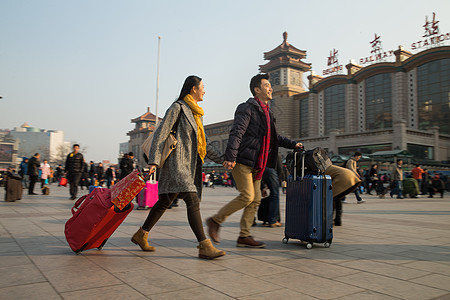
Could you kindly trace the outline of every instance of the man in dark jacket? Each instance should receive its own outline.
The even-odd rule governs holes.
[[[69,182],[70,186],[70,195],[71,195],[70,199],[72,200],[76,199],[77,194],[78,190],[78,186],[80,181],[84,165],[84,160],[83,155],[79,152],[80,146],[77,144],[73,144],[73,152],[67,155],[65,167],[65,171],[67,172],[67,178]]]
[[[95,185],[95,179],[97,175],[96,171],[96,167],[93,161],[90,161],[89,174],[90,181],[90,185]]]
[[[120,179],[122,179],[124,178],[132,172],[134,168],[134,164],[133,160],[134,156],[133,152],[131,152],[129,153],[124,155],[120,162]]]
[[[30,181],[29,186],[28,194],[31,195],[37,195],[37,193],[34,193],[34,188],[35,184],[38,180],[39,175],[40,159],[40,155],[39,153],[35,153],[33,157],[29,159],[27,173],[29,176]]]
[[[26,157],[21,158],[23,159],[21,163],[20,164],[20,168],[18,173],[23,179],[22,178],[23,187],[28,189],[29,188],[28,175],[28,165],[29,159]]]
[[[232,214],[240,209],[244,209],[240,224],[240,230],[237,247],[265,248],[265,243],[254,240],[250,233],[250,229],[253,223],[256,211],[261,200],[260,184],[265,168],[275,168],[279,146],[291,149],[298,148],[303,145],[277,134],[274,117],[267,104],[272,98],[272,88],[267,74],[258,74],[251,79],[250,90],[254,97],[237,107],[225,154],[224,168],[232,170],[232,174],[240,195],[221,208],[216,214],[207,220],[208,232],[211,238],[215,243],[219,242],[218,232],[221,223]]]

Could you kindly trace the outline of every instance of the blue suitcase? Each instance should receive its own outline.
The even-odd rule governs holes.
[[[295,173],[294,176],[297,180],[290,179],[287,186],[286,203],[285,234],[283,241],[286,244],[290,238],[298,239],[307,243],[306,248],[311,249],[314,243],[323,243],[326,248],[330,247],[333,237],[332,225],[333,215],[333,208],[332,185],[331,177],[327,175],[316,175],[308,174],[304,175],[302,171],[302,176],[298,179]]]
[[[93,193],[91,192],[96,188],[101,188],[101,186],[90,185],[89,188],[89,193]]]

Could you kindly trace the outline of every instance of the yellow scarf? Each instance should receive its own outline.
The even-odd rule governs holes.
[[[206,155],[206,139],[204,130],[201,118],[204,114],[204,113],[203,109],[199,106],[198,105],[190,94],[189,94],[185,96],[183,100],[188,104],[193,113],[195,121],[196,121],[198,134],[198,153],[203,162],[204,162],[204,158]]]

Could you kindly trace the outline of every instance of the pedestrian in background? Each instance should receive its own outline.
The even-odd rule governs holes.
[[[27,157],[23,157],[20,166],[18,174],[22,177],[22,181],[23,187],[24,188],[28,189],[29,185],[28,165],[29,160]]]
[[[403,171],[402,169],[403,161],[404,160],[400,159],[397,162],[397,164],[392,173],[391,180],[392,178],[392,187],[393,187],[390,193],[391,199],[395,193],[396,194],[398,199],[403,199],[403,189],[402,185],[403,177]]]
[[[240,194],[223,207],[214,215],[207,219],[208,232],[212,240],[216,243],[220,242],[219,233],[220,225],[231,215],[239,210],[243,209],[240,225],[240,231],[236,246],[240,247],[265,248],[265,243],[254,239],[250,232],[258,207],[261,201],[261,180],[266,167],[274,168],[277,158],[279,146],[290,149],[299,148],[302,144],[281,136],[277,134],[274,117],[269,107],[269,102],[272,98],[272,90],[268,74],[258,74],[251,79],[250,90],[254,97],[239,105],[236,110],[233,125],[231,129],[225,154],[224,168],[231,171]]]
[[[64,175],[64,171],[61,164],[56,167],[56,169],[55,176],[58,183],[58,186],[62,186],[60,184],[60,180]]]
[[[431,181],[428,188],[429,193],[429,197],[427,198],[433,198],[434,193],[436,192],[441,194],[441,198],[443,198],[444,193],[445,185],[443,181],[438,174],[435,174],[431,180]]]
[[[417,164],[416,167],[411,170],[411,173],[414,179],[416,179],[419,187],[420,189],[422,185],[423,175],[426,172],[420,167],[421,166]]]
[[[73,151],[67,155],[65,166],[65,170],[67,173],[67,178],[69,182],[70,186],[70,199],[75,200],[77,196],[78,188],[81,178],[84,165],[84,160],[83,155],[79,152],[80,148],[79,144],[73,144]]]
[[[84,161],[83,160],[83,165],[81,177],[80,182],[80,187],[82,191],[84,186],[87,190],[89,190],[90,181],[89,176],[88,166],[86,162]]]
[[[99,161],[97,168],[97,177],[98,185],[102,187],[104,183],[105,179],[104,176],[105,170],[104,172],[103,164],[100,162]]]
[[[39,178],[40,157],[40,153],[34,153],[36,154],[32,157],[31,157],[28,163],[28,167],[27,172],[29,176],[30,180],[28,194],[31,195],[37,195],[37,193],[34,193],[34,187]]]
[[[134,156],[133,152],[129,152],[128,154],[124,154],[123,158],[121,159],[119,167],[120,167],[120,179],[122,179],[124,178],[131,173],[134,169],[134,162],[133,160]]]
[[[266,167],[262,177],[262,181],[266,184],[270,192],[269,196],[267,196],[268,210],[268,227],[280,227],[282,226],[280,218],[279,202],[280,186],[280,181],[286,180],[286,178],[283,178],[283,172],[281,164],[281,159],[279,155],[278,155],[276,163],[275,168]]]
[[[110,188],[115,177],[115,172],[113,167],[111,166],[109,166],[105,173],[107,188]]]
[[[89,171],[90,185],[95,185],[95,180],[97,179],[95,179],[97,174],[96,173],[96,167],[93,161],[90,161],[89,167]]]
[[[359,152],[355,152],[353,156],[348,160],[345,166],[346,168],[351,170],[358,178],[362,180],[362,178],[358,170],[358,162],[361,158],[363,153]],[[358,187],[354,192],[358,204],[366,202],[362,199],[360,195],[360,190]],[[347,203],[347,202],[344,197],[343,203]]]
[[[378,166],[377,164],[373,164],[369,172],[369,179],[368,194],[371,195],[372,195],[371,193],[372,189],[375,189],[377,195],[379,195],[380,188],[379,190],[378,186],[380,182],[378,175]]]
[[[148,240],[149,232],[176,198],[182,198],[186,204],[189,224],[199,243],[199,258],[212,259],[225,255],[225,251],[217,250],[205,236],[200,210],[200,203],[202,187],[202,167],[205,156],[216,162],[221,162],[222,160],[207,142],[202,122],[203,110],[197,103],[203,100],[204,86],[200,77],[190,75],[185,81],[177,101],[170,106],[159,126],[154,132],[151,147],[148,158],[148,163],[150,167],[150,172],[154,172],[160,161],[165,142],[176,123],[178,123],[175,136],[178,142],[174,151],[170,154],[159,172],[159,180],[158,185],[159,199],[150,211],[143,225],[133,236],[131,241],[139,246],[144,251],[155,251],[154,247],[149,245]]]
[[[49,177],[51,173],[50,169],[50,165],[49,165],[47,160],[44,160],[40,167],[41,173],[41,179],[40,177],[41,185],[41,189],[43,189],[46,184],[48,184]]]

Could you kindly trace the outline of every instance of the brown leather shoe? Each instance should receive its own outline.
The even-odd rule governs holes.
[[[247,236],[249,237],[239,237],[237,240],[237,247],[241,247],[258,248],[265,248],[265,243],[257,241],[254,240],[252,236]]]
[[[220,243],[219,232],[220,226],[221,225],[217,224],[211,217],[206,220],[206,223],[208,227],[208,233],[211,239],[215,244],[219,244]]]

